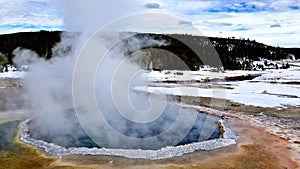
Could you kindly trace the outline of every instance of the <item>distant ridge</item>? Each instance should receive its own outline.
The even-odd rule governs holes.
[[[208,39],[209,39],[211,47],[215,48],[223,64],[225,69],[240,69],[238,59],[245,58],[251,61],[263,58],[273,60],[285,59],[289,54],[293,54],[298,59],[300,59],[300,48],[285,48],[269,46],[249,39],[237,39],[233,37],[229,38],[207,37],[178,34],[167,35],[161,34],[139,33],[135,37],[148,36],[157,39],[162,39],[168,42],[167,46],[156,47],[170,51],[180,57],[192,70],[196,67],[202,64],[201,60],[196,56],[208,57],[209,53],[205,50]],[[62,31],[40,31],[38,32],[24,32],[0,35],[0,52],[6,55],[10,64],[12,64],[12,52],[18,47],[29,49],[36,52],[40,56],[48,59],[52,57],[52,49],[61,39]],[[184,39],[197,46],[202,49],[197,50],[197,55],[190,48],[174,38],[177,37],[180,39]]]

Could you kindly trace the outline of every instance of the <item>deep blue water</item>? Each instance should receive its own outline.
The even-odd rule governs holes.
[[[86,147],[91,148],[96,147],[101,148],[93,142],[81,127],[79,122],[75,116],[69,117],[69,122],[74,124],[73,125],[72,129],[65,130],[63,126],[59,132],[53,132],[52,128],[42,129],[41,131],[40,127],[37,127],[35,121],[32,121],[30,125],[30,133],[31,137],[36,139],[45,141],[50,143],[54,143],[61,146],[66,147]],[[194,142],[202,141],[219,138],[220,136],[220,130],[216,122],[219,118],[214,116],[208,115],[204,113],[199,112],[193,126],[188,133],[182,140],[178,145],[183,145]],[[131,137],[144,138],[155,136],[162,133],[170,127],[171,127],[173,123],[176,118],[170,118],[167,116],[162,115],[158,120],[149,124],[142,124],[126,121],[126,127],[122,126],[122,128],[116,126],[115,129],[127,136]],[[204,127],[209,125],[210,130],[205,130]],[[173,115],[175,116],[177,115],[176,111],[172,111]],[[172,107],[171,110],[176,110],[177,108]],[[116,124],[111,124],[112,127]],[[196,111],[195,109],[190,111]],[[208,117],[211,120],[207,120]],[[145,147],[141,147],[142,150]]]

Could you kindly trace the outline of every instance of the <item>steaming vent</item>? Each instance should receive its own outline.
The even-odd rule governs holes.
[[[186,25],[179,24],[182,19],[162,14],[144,14],[132,15],[115,21],[107,25],[106,15],[96,14],[90,20],[66,17],[66,27],[69,31],[79,33],[63,33],[61,41],[53,50],[53,58],[46,61],[33,54],[26,54],[25,58],[21,56],[20,62],[30,62],[30,71],[24,80],[24,87],[30,99],[29,103],[34,115],[32,119],[23,123],[20,138],[24,142],[44,149],[48,154],[60,156],[74,154],[108,155],[155,160],[179,156],[199,150],[210,150],[230,145],[235,144],[238,137],[224,126],[225,133],[221,132],[217,122],[220,118],[190,109],[182,108],[174,99],[170,101],[165,95],[155,95],[134,91],[134,87],[152,85],[138,73],[150,68],[181,70],[190,70],[191,65],[185,64],[181,58],[168,50],[157,49],[156,47],[165,46],[170,43],[155,35],[149,36],[128,32],[127,26],[137,22],[139,26],[159,26],[159,30],[162,30],[161,24],[168,20],[166,27],[178,30],[186,29]],[[113,8],[101,5],[90,6],[82,11],[88,11],[92,8],[96,11],[100,11],[99,6],[106,10]],[[76,5],[80,9],[87,5],[70,1],[68,7]],[[214,58],[216,52],[208,48],[211,54],[209,62],[217,63]],[[115,3],[108,2],[108,5],[113,5],[115,10]],[[77,9],[74,14],[81,13]],[[148,30],[158,30],[154,27]],[[191,49],[196,45],[189,45]],[[104,16],[99,19],[95,16]]]
[[[85,133],[83,129],[79,125],[70,132],[75,132],[79,135],[75,138],[73,133],[63,135],[59,135],[56,137],[49,137],[38,132],[35,128],[36,122],[33,120],[28,120],[22,123],[21,129],[20,140],[31,145],[44,149],[47,154],[61,156],[73,154],[86,155],[101,155],[118,156],[136,159],[141,159],[156,160],[169,158],[179,156],[201,150],[207,151],[235,144],[239,138],[239,136],[223,125],[221,120],[215,116],[213,119],[218,120],[222,125],[222,133],[220,132],[220,128],[216,126],[216,123],[210,123],[210,128],[215,131],[209,136],[202,130],[204,126],[202,122],[210,116],[200,112],[193,127],[182,141],[177,146],[168,146],[153,150],[137,148],[127,149],[117,148],[119,147],[111,148],[100,147],[91,140]],[[157,132],[156,130],[151,132]]]
[[[64,64],[75,63],[84,63],[86,57],[81,57],[77,60],[71,57],[54,58],[51,62],[38,62],[31,67],[32,72],[25,79],[28,94],[32,96],[30,101],[37,116],[23,123],[20,139],[26,143],[42,148],[48,153],[52,155],[85,154],[122,156],[130,158],[138,158],[155,160],[179,156],[199,150],[210,150],[230,145],[235,144],[238,138],[235,134],[225,127],[221,129],[218,122],[221,118],[200,112],[194,109],[182,108],[180,104],[173,99],[164,95],[147,93],[134,90],[136,86],[146,86],[152,84],[144,79],[141,66],[146,64],[138,64],[144,61],[136,60],[136,56],[144,56],[145,52],[138,50],[164,44],[148,37],[140,39],[131,36],[126,40],[110,49],[99,65],[95,63],[96,73],[87,71],[85,66],[75,69],[75,78],[71,79],[74,68],[72,64],[66,68]],[[93,52],[98,54],[99,50],[92,51],[88,50],[88,57],[94,56]],[[63,73],[57,71],[56,67],[65,69]],[[154,118],[151,116],[157,112],[161,113]],[[153,121],[144,121],[140,116]],[[32,83],[40,84],[38,89]],[[89,65],[93,63],[88,59]],[[59,47],[58,51],[65,48]],[[73,85],[73,91],[69,89]],[[83,73],[79,72],[82,68]]]
[[[96,148],[112,148],[116,149],[123,148],[125,143],[120,142],[112,147],[101,147],[94,142],[85,132],[81,126],[76,116],[72,115],[74,113],[68,113],[73,117],[68,118],[73,127],[69,129],[64,128],[62,125],[60,129],[54,129],[50,127],[45,128],[41,130],[40,125],[34,120],[31,121],[29,125],[29,131],[30,137],[37,140],[41,140],[49,143],[53,143],[60,146],[67,148],[79,147]],[[219,118],[199,112],[195,122],[192,127],[183,139],[177,144],[174,146],[184,145],[192,143],[205,141],[215,139],[219,139],[222,135],[219,126],[217,125],[217,121],[220,120]],[[137,124],[129,120],[125,120],[126,126],[122,125],[123,129],[117,128],[114,129],[118,130],[128,137],[140,138],[141,139],[151,137],[158,135],[162,133],[169,128],[170,128],[174,119],[167,119],[165,116],[160,119],[149,126],[149,124]],[[145,150],[150,149],[156,150],[164,147],[157,147],[155,142],[153,145],[146,145],[142,144],[136,145],[126,145],[125,149],[141,149]],[[171,134],[164,140],[159,140],[167,146],[172,146],[173,137],[177,137],[176,133]],[[167,110],[176,109],[176,106],[168,108]],[[210,118],[209,122],[206,122],[207,118]],[[57,133],[53,133],[53,131],[61,131]],[[186,111],[196,111],[194,110],[183,110]],[[54,122],[53,127],[56,127]],[[206,129],[204,131],[204,124]],[[159,146],[162,144],[156,144]],[[116,141],[112,139],[111,141]]]

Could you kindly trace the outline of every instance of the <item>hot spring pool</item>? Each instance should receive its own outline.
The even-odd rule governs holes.
[[[74,123],[76,127],[71,130],[66,131],[62,133],[61,132],[55,133],[48,133],[52,130],[40,132],[41,129],[35,127],[35,120],[28,120],[22,123],[21,128],[20,140],[28,144],[44,149],[47,154],[61,156],[73,154],[92,155],[101,155],[120,156],[130,158],[155,160],[169,158],[177,156],[180,156],[200,150],[211,150],[235,144],[239,137],[227,127],[223,125],[222,120],[218,117],[199,112],[192,127],[183,139],[177,145],[168,145],[160,147],[145,145],[141,144],[126,148],[122,148],[122,146],[110,147],[101,147],[94,142],[84,131],[81,127],[76,117],[70,118],[70,122]],[[150,137],[166,129],[163,127],[156,127],[150,126],[149,131],[144,134],[137,130],[135,137],[141,138]],[[123,131],[125,135],[130,135],[132,128],[137,129],[134,124],[128,123],[128,129]],[[222,132],[217,122],[221,124],[224,132]],[[172,135],[168,138],[172,140]],[[168,142],[168,139],[163,141]]]

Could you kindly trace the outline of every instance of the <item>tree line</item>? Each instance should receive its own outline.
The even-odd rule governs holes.
[[[286,48],[269,46],[249,39],[237,39],[233,37],[226,38],[198,36],[183,34],[163,34],[137,33],[133,37],[142,39],[146,37],[165,42],[163,45],[156,45],[145,47],[141,50],[144,56],[137,61],[144,65],[145,68],[149,68],[151,62],[151,64],[153,69],[184,69],[197,70],[201,65],[206,64],[216,67],[222,67],[231,70],[243,69],[243,66],[240,62],[241,59],[246,60],[250,62],[262,58],[272,60],[276,60],[285,59],[289,54],[293,54],[296,58],[300,59],[300,48]],[[0,65],[13,64],[13,51],[19,47],[29,49],[37,53],[41,57],[48,59],[52,57],[52,49],[57,43],[61,41],[61,31],[41,31],[39,32],[26,32],[10,34],[0,35]],[[137,51],[129,51],[129,55],[134,53]],[[129,38],[124,41],[125,43],[131,39]],[[221,62],[216,61],[216,58],[219,58]],[[182,61],[184,62],[187,67],[183,66]]]

